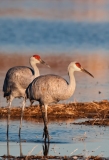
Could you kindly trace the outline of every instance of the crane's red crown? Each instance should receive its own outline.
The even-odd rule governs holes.
[[[32,56],[38,60],[40,60],[40,56],[38,55],[34,55]]]
[[[82,68],[81,67],[80,63],[77,62],[75,63],[78,68]]]

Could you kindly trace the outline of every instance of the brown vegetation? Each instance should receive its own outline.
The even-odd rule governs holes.
[[[87,121],[87,124],[91,123],[89,124],[100,124],[100,121],[102,124],[109,125],[109,120],[108,122],[109,116],[109,102],[107,101],[102,101],[102,102],[78,103],[60,104],[50,105],[48,108],[48,119],[50,120],[59,119],[64,118],[62,119],[69,118],[73,118],[71,119],[78,118],[93,118],[94,120],[92,121]],[[40,112],[40,107],[37,105],[33,105],[35,106],[30,106],[25,108],[24,113],[24,118],[28,120],[32,118],[38,119],[42,118],[41,111]],[[19,107],[12,107],[11,110],[11,118],[19,118],[21,113],[21,108]],[[0,110],[0,117],[3,118],[7,117],[7,108],[3,107],[1,107]],[[98,121],[99,119],[99,123]]]

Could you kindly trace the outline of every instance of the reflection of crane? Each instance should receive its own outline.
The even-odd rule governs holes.
[[[29,151],[26,157],[25,156],[22,151],[22,141],[20,137],[19,138],[19,146],[20,154],[19,156],[17,152],[17,157],[18,155],[20,159],[26,159],[24,158],[29,159],[31,158],[31,155],[29,154],[31,154],[33,150],[36,146],[33,148],[32,149],[30,152]],[[13,145],[9,145],[9,141],[10,143],[9,139],[9,135],[7,135],[7,155],[2,155],[3,159],[8,159],[6,160],[10,159],[8,160],[12,159],[16,159],[16,155],[10,155],[11,146]],[[44,154],[40,157],[44,156],[45,157],[46,156],[47,157],[49,150],[50,143],[46,143],[46,139],[42,145],[43,153]],[[34,156],[34,158],[39,159],[39,156]],[[24,144],[23,148],[25,146],[26,147]]]
[[[3,87],[4,97],[6,97],[6,98],[9,103],[8,108],[8,112],[7,129],[7,135],[8,133],[9,123],[10,113],[10,109],[12,101],[15,98],[19,98],[23,97],[23,102],[22,107],[21,118],[19,130],[19,134],[20,136],[20,132],[22,123],[23,112],[25,104],[25,91],[28,86],[33,80],[35,78],[39,76],[39,71],[36,65],[38,63],[46,64],[48,66],[40,57],[39,55],[33,55],[30,59],[30,64],[33,69],[30,68],[25,66],[17,66],[9,69],[7,73],[5,78]]]
[[[61,77],[57,75],[48,75],[40,76],[34,79],[30,85],[28,87],[26,91],[27,97],[28,98],[31,100],[35,100],[39,101],[40,106],[44,123],[44,131],[45,137],[49,137],[47,125],[47,110],[48,104],[58,102],[61,100],[65,100],[69,98],[73,95],[75,88],[76,84],[74,76],[74,71],[81,71],[85,72],[91,76],[94,77],[90,73],[83,68],[81,66],[78,62],[71,62],[68,67],[68,72],[70,81],[69,83],[64,79]],[[45,110],[45,114],[44,114],[42,109],[42,105],[44,105]]]
[[[23,157],[22,148],[22,143],[21,145],[22,142],[19,136],[19,143],[20,153],[20,157]]]
[[[9,142],[9,136],[7,134],[7,157],[11,156],[10,155]]]

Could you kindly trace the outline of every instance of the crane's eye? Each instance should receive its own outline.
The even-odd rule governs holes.
[[[33,55],[33,57],[39,60],[40,60],[40,56],[38,55]]]
[[[81,67],[80,63],[77,62],[75,63],[78,68],[82,68]]]

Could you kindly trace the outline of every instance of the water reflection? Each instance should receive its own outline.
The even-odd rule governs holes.
[[[7,156],[10,156],[9,143],[9,138],[7,133]]]
[[[24,156],[23,155],[22,150],[21,138],[19,136],[19,141],[20,153],[20,157]]]
[[[26,157],[27,158],[32,155],[32,151],[34,150],[36,146],[35,144],[35,147],[31,148],[30,153],[29,151],[27,155],[25,155],[23,154],[22,149],[22,142],[23,142],[21,138],[19,136],[19,142],[16,143],[19,143],[19,146],[20,154],[16,156],[20,158]],[[46,141],[48,140],[44,139],[44,141],[42,145],[42,147],[43,153],[42,151],[43,155],[41,155],[45,157],[48,156],[50,143]],[[10,144],[9,146],[10,142],[8,134],[7,137],[7,155],[3,156],[2,154],[1,157],[4,157],[8,159],[13,158],[15,158],[13,154],[12,156],[10,153]]]
[[[46,156],[48,155],[49,151],[49,147],[50,143],[45,140],[44,139],[43,150],[43,155]]]
[[[11,131],[10,129],[9,137],[6,137],[6,120],[4,120],[0,119],[0,156],[5,155],[11,155],[16,157],[23,156],[27,156],[31,155],[38,156],[50,155],[57,156],[69,156],[74,154],[81,154],[85,155],[90,153],[92,155],[101,155],[101,152],[103,152],[104,156],[109,156],[108,146],[109,136],[109,127],[90,126],[78,125],[73,125],[73,120],[70,119],[65,121],[62,120],[58,122],[59,121],[53,121],[49,122],[49,129],[51,138],[50,140],[50,144],[46,142],[46,143],[43,141],[42,136],[42,129],[43,123],[41,123],[35,120],[35,119],[31,121],[30,120],[24,121],[22,131],[21,139],[19,139],[18,134],[19,120],[15,120],[11,121],[10,126]],[[82,119],[77,122],[83,121],[85,121]],[[100,146],[100,148],[96,150],[97,147]],[[83,151],[84,148],[84,153]]]
[[[14,156],[10,154],[10,147],[9,142],[10,144],[9,135],[7,133],[7,158],[11,159],[10,158],[10,157]],[[19,145],[20,153],[20,157],[23,157],[22,149],[22,145],[21,142],[22,142],[20,138],[19,139]]]

